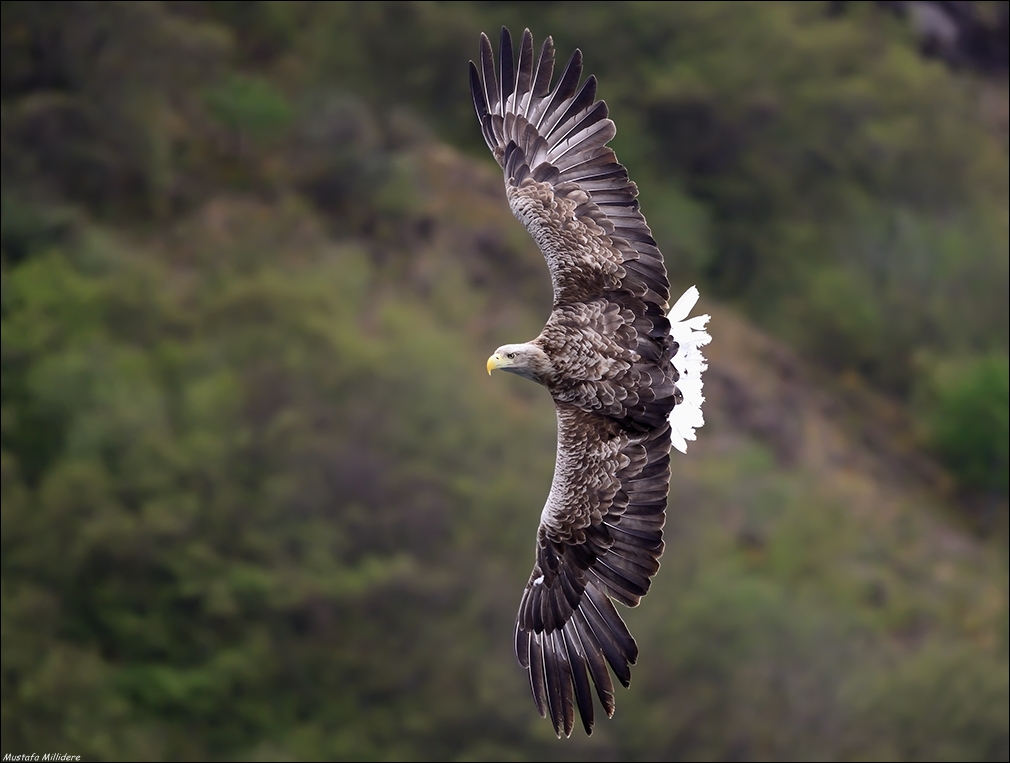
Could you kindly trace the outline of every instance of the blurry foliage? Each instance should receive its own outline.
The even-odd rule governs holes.
[[[787,471],[715,404],[720,370],[713,367],[712,449],[676,461],[665,563],[646,606],[626,614],[643,652],[633,691],[619,694],[616,718],[560,746],[536,713],[510,651],[514,608],[529,569],[538,510],[549,487],[555,423],[547,396],[521,379],[486,380],[482,360],[493,345],[537,331],[550,305],[546,269],[485,171],[437,143],[436,133],[488,160],[470,106],[464,63],[502,23],[555,36],[561,58],[580,45],[620,128],[614,146],[643,189],[644,207],[678,286],[697,281],[731,299],[834,375],[858,375],[911,401],[928,442],[967,487],[1007,493],[1007,135],[978,115],[990,85],[920,58],[905,22],[864,4],[790,3],[538,4],[413,2],[2,3],[0,497],[2,501],[2,736],[5,753],[48,747],[98,759],[854,759],[1007,758],[1007,600],[1005,547],[970,543],[936,518],[932,502],[914,494],[896,505],[870,492],[842,455],[837,475]]]
[[[972,648],[948,643],[930,643],[911,659],[861,689],[865,692],[859,700],[867,727],[888,733],[899,728],[900,733],[883,746],[880,753],[884,759],[901,760],[942,759],[1001,760],[1010,755],[1007,735],[1000,730],[1002,719],[1010,713],[1010,670],[1005,651],[1001,660],[982,669]]]
[[[85,651],[78,657],[44,641],[4,644],[4,707],[18,712],[5,721],[4,744],[29,748],[40,736],[95,757],[195,757],[187,740],[165,729],[183,723],[205,755],[243,750],[260,738],[275,739],[300,756],[376,757],[357,733],[351,747],[301,748],[285,736],[325,704],[333,731],[370,717],[384,745],[391,702],[402,703],[401,717],[418,702],[405,687],[426,684],[428,644],[443,640],[460,596],[484,596],[483,572],[453,579],[445,565],[471,543],[493,549],[494,537],[460,543],[451,527],[475,510],[497,513],[539,501],[541,485],[505,489],[509,474],[532,472],[520,454],[488,453],[499,441],[496,428],[474,429],[474,421],[496,422],[494,403],[475,394],[481,365],[468,369],[415,305],[375,299],[373,275],[362,252],[329,246],[297,208],[262,219],[262,209],[219,207],[228,235],[180,233],[194,262],[179,267],[100,237],[40,253],[5,277],[3,339],[4,559],[5,622],[31,622],[38,607],[50,614],[55,642]],[[309,249],[285,254],[257,243],[294,226]],[[58,684],[46,685],[55,658],[80,665]],[[92,732],[114,722],[120,730],[106,743]],[[508,620],[501,621],[495,635],[507,641]],[[45,725],[53,712],[63,719],[53,728]],[[527,418],[513,410],[510,427]],[[549,464],[535,468],[547,482]]]
[[[927,428],[926,437],[928,443],[951,467],[963,485],[1007,493],[1010,479],[1010,363],[1006,355],[993,355],[983,357],[953,360],[937,364],[926,377],[920,405],[928,412],[924,415]]]
[[[1007,346],[1009,326],[993,317],[1006,309],[1010,272],[1005,239],[1007,219],[988,204],[941,221],[906,212],[867,210],[859,215],[859,225],[839,235],[837,264],[815,270],[808,279],[808,290],[785,301],[781,330],[822,365],[837,372],[853,370],[891,390],[912,390],[918,383],[923,355],[974,353]]]
[[[3,77],[2,137],[4,187],[16,182],[26,192],[64,197],[106,214],[144,215],[165,213],[187,195],[186,176],[193,169],[186,160],[192,146],[203,141],[191,106],[200,87],[223,70],[231,36],[226,29],[194,20],[174,11],[174,4],[114,2],[60,2],[50,5],[17,2],[4,4],[2,21]]]
[[[485,153],[473,122],[462,62],[476,54],[475,30],[530,26],[539,40],[552,33],[562,61],[576,45],[588,51],[587,70],[596,73],[620,128],[615,147],[647,193],[645,211],[678,279],[706,282],[768,327],[837,371],[855,371],[888,392],[906,396],[915,384],[915,352],[953,353],[998,351],[1006,348],[1008,159],[1005,118],[996,131],[983,118],[993,98],[993,83],[952,74],[944,64],[920,57],[909,21],[868,5],[809,3],[680,3],[589,6],[572,15],[563,5],[518,6],[513,4],[229,2],[166,4],[78,4],[45,12],[30,3],[4,5],[4,135],[5,178],[49,181],[95,209],[187,210],[215,183],[246,189],[288,182],[339,210],[344,186],[358,178],[377,181],[382,170],[369,162],[377,143],[397,140],[392,133],[379,137],[356,113],[359,98],[383,114],[420,113],[450,139]],[[855,321],[838,302],[857,296]],[[290,129],[287,142],[262,142]],[[870,329],[873,347],[852,349],[861,343]],[[246,72],[228,67],[229,53]]]
[[[233,131],[261,140],[272,137],[291,121],[291,110],[284,98],[266,81],[248,76],[232,75],[208,90],[206,97],[212,115]]]

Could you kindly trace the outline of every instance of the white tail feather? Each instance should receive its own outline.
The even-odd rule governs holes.
[[[691,286],[679,299],[668,314],[671,325],[671,336],[680,346],[672,362],[681,375],[677,385],[683,395],[683,401],[674,408],[669,417],[672,445],[684,454],[687,450],[687,442],[696,440],[695,430],[705,425],[701,406],[705,399],[702,393],[703,384],[702,373],[709,368],[700,348],[709,343],[712,338],[705,328],[710,318],[708,314],[687,318],[700,296],[697,286]]]

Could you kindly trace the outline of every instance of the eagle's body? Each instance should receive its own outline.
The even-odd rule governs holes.
[[[607,144],[616,132],[592,76],[579,88],[583,59],[576,49],[555,89],[551,87],[555,51],[549,37],[535,61],[530,31],[524,31],[516,67],[509,33],[502,29],[500,69],[496,76],[490,41],[481,36],[481,71],[471,62],[471,89],[485,139],[504,171],[508,203],[539,246],[549,266],[554,292],[553,310],[541,334],[528,343],[502,346],[488,359],[488,372],[498,367],[544,385],[555,401],[558,423],[558,451],[554,477],[538,531],[535,564],[520,605],[515,632],[516,655],[529,674],[534,698],[541,714],[549,714],[557,734],[571,734],[576,706],[588,734],[594,723],[592,683],[608,717],[614,712],[613,686],[607,664],[626,687],[638,648],[611,600],[635,607],[658,569],[670,477],[671,435],[681,451],[702,422],[700,373],[706,368],[697,348],[710,339],[701,329],[708,316],[683,322],[698,296],[694,288],[670,311],[669,284],[663,259],[636,201],[637,189]]]

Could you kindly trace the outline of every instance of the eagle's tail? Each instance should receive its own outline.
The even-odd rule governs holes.
[[[712,338],[705,328],[710,318],[708,314],[687,318],[700,296],[696,286],[691,286],[680,298],[668,313],[668,318],[671,324],[671,337],[680,345],[671,362],[680,374],[677,386],[683,397],[670,413],[671,434],[672,446],[686,454],[688,440],[696,440],[695,430],[705,425],[701,406],[705,399],[702,393],[703,384],[702,373],[709,368],[700,348],[709,343]]]

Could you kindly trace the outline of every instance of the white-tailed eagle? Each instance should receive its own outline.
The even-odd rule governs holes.
[[[699,296],[694,286],[670,309],[669,284],[663,257],[639,208],[636,186],[607,144],[616,133],[605,103],[596,99],[597,81],[592,75],[580,86],[583,54],[576,49],[553,90],[554,46],[549,37],[535,58],[530,30],[523,31],[516,64],[510,33],[502,28],[498,73],[489,39],[481,34],[479,67],[470,61],[470,88],[484,137],[504,173],[506,195],[512,211],[543,251],[553,283],[553,310],[541,334],[530,342],[502,346],[487,360],[487,369],[509,371],[544,385],[555,401],[558,425],[556,467],[537,535],[535,564],[521,600],[515,628],[515,652],[527,672],[538,711],[550,717],[556,734],[571,735],[576,706],[587,734],[594,726],[593,686],[608,717],[615,711],[613,684],[608,667],[625,687],[639,650],[612,601],[636,607],[659,567],[669,486],[671,443],[683,452],[703,422],[701,373],[707,368],[699,348],[711,339],[704,329],[708,316],[686,318]]]

